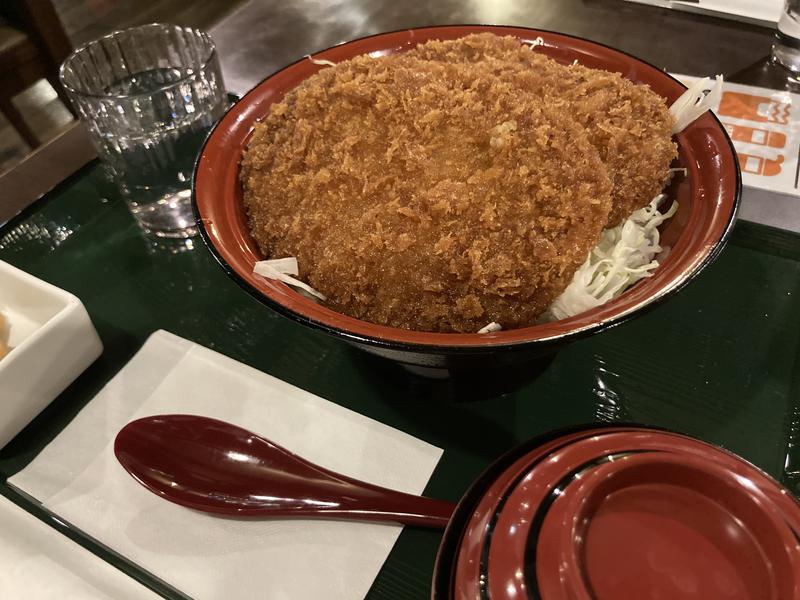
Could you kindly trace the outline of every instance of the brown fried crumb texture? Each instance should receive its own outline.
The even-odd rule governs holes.
[[[513,38],[479,34],[452,41],[431,41],[406,53],[375,58],[363,56],[323,69],[286,95],[257,126],[241,163],[241,178],[252,234],[266,258],[297,257],[301,278],[328,297],[326,304],[336,311],[374,323],[419,331],[474,332],[493,320],[507,329],[530,325],[559,296],[599,239],[602,228],[615,225],[662,190],[675,149],[670,133],[672,122],[663,100],[650,89],[605,71],[558,64]]]

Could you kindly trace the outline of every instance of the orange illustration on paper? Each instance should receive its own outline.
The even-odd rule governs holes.
[[[738,157],[741,170],[746,173],[765,176],[769,177],[778,175],[781,171],[781,166],[784,161],[784,155],[778,155],[776,159],[769,159],[759,156],[745,154],[737,152]]]
[[[775,148],[783,148],[786,144],[786,135],[782,133],[770,131],[766,129],[750,127],[746,126],[728,123],[723,123],[726,129],[733,140],[755,144]]]
[[[726,116],[759,122],[772,122],[786,125],[789,121],[791,104],[766,97],[727,91],[723,93],[719,108],[719,114]]]

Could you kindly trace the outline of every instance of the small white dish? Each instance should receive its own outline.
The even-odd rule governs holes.
[[[10,352],[0,360],[0,449],[4,446],[38,414],[102,353],[102,344],[81,301],[73,295],[0,260],[0,309],[7,323]]]

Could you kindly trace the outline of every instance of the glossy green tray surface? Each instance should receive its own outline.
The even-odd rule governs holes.
[[[102,356],[10,444],[0,451],[0,474],[3,480],[21,469],[53,438],[141,346],[150,333],[162,328],[222,353],[304,389],[442,447],[445,451],[425,493],[455,501],[490,461],[523,440],[551,429],[588,422],[632,421],[682,431],[734,451],[780,479],[796,494],[800,493],[800,363],[800,236],[741,221],[721,257],[677,296],[638,319],[563,349],[536,379],[514,391],[479,401],[462,401],[447,382],[424,380],[393,364],[365,354],[333,338],[282,318],[257,302],[228,278],[197,237],[190,244],[163,242],[145,236],[97,165],[92,163],[0,230],[0,258],[77,295],[84,303],[106,348]],[[406,528],[369,593],[369,598],[415,599],[427,597],[440,533]],[[79,533],[60,527],[42,509],[2,482],[0,492],[168,598],[181,595]]]

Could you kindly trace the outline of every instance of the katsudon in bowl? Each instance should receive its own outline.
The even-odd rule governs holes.
[[[729,137],[698,94],[651,65],[604,46],[552,32],[507,27],[455,26],[423,28],[363,38],[304,58],[264,80],[228,112],[209,137],[197,162],[193,188],[199,226],[209,247],[228,273],[255,297],[289,317],[405,363],[446,368],[495,356],[508,363],[524,360],[631,318],[682,287],[718,254],[735,217],[741,180]]]

